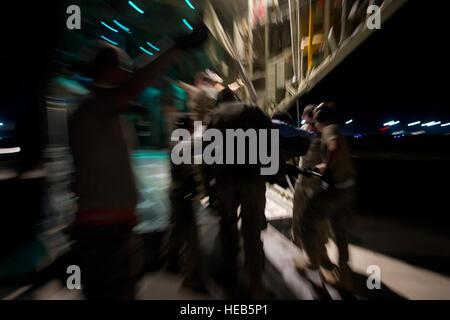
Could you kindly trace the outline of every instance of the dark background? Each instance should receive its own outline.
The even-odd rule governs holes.
[[[449,102],[448,93],[449,89],[448,72],[449,68],[448,49],[448,17],[444,1],[433,1],[427,2],[410,0],[378,30],[311,91],[300,99],[300,106],[329,100],[338,104],[342,125],[346,120],[353,119],[354,123],[346,128],[349,133],[378,134],[383,123],[393,120],[399,120],[405,125],[410,122],[419,121],[425,122],[434,121],[450,122]],[[444,131],[430,129],[429,133],[450,133],[448,126]]]
[[[445,7],[445,1],[422,1],[410,0],[405,6],[311,91],[300,99],[300,106],[329,100],[336,102],[340,111],[340,125],[347,134],[364,134],[360,140],[349,137],[359,180],[359,213],[400,218],[413,223],[426,225],[448,234],[450,223],[448,204],[448,192],[450,149],[449,136],[439,128],[431,129],[427,135],[393,139],[390,132],[380,132],[383,123],[392,120],[399,120],[404,124],[414,121],[450,121],[448,97],[448,12]],[[15,138],[4,142],[0,141],[2,147],[21,145],[22,151],[16,165],[20,171],[32,168],[41,162],[45,128],[43,100],[46,80],[50,72],[51,53],[65,28],[67,4],[63,1],[2,3],[0,29],[2,34],[0,59],[2,74],[0,86],[0,114],[2,121],[10,119],[16,123]],[[39,187],[31,185],[2,186],[0,194],[9,198],[11,204],[21,203],[24,207],[21,213],[38,216],[37,210],[28,210],[40,206]],[[355,122],[350,126],[343,125],[349,118]],[[27,219],[31,229],[35,220]],[[9,219],[21,220],[19,215]]]
[[[313,89],[299,100],[301,109],[308,104],[331,100],[338,105],[340,129],[348,135],[355,164],[358,170],[359,198],[359,213],[402,219],[406,223],[425,225],[449,235],[450,229],[448,191],[450,152],[450,127],[435,127],[426,129],[427,135],[413,136],[408,135],[399,139],[393,139],[392,132],[400,130],[412,131],[406,124],[416,121],[433,121],[450,122],[448,76],[449,65],[448,44],[448,13],[444,1],[410,1],[394,15],[362,45],[358,48]],[[380,131],[384,123],[392,120],[400,120],[401,124],[385,131]],[[351,125],[344,125],[349,118],[354,120]],[[363,134],[362,138],[354,139],[353,135]],[[296,111],[294,105],[290,110],[294,116]],[[419,126],[413,131],[425,129]]]

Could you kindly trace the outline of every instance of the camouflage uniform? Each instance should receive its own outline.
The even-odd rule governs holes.
[[[294,199],[293,204],[293,219],[292,234],[293,242],[300,248],[304,247],[301,242],[311,240],[309,239],[302,239],[301,230],[301,223],[302,217],[309,202],[314,195],[321,190],[321,181],[315,177],[307,177],[300,175],[295,185]],[[312,168],[321,163],[320,140],[320,134],[318,134],[312,138],[310,146],[306,155],[301,158],[301,168]],[[328,231],[327,224],[324,221],[323,236],[328,236]]]
[[[207,125],[210,118],[210,114],[216,106],[217,96],[219,92],[216,88],[210,85],[203,85],[194,92],[191,99],[188,102],[188,106],[192,113],[193,119],[196,121],[201,121],[203,126]],[[212,192],[207,179],[207,174],[204,167],[199,165],[194,165],[194,176],[197,183],[197,188],[200,199],[208,195],[211,198]],[[210,199],[211,204],[214,200],[214,199]]]
[[[345,137],[339,132],[336,125],[328,125],[322,132],[320,147],[321,150],[322,162],[326,161],[327,145],[330,140],[334,139],[338,140],[339,146],[335,167],[331,174],[333,182],[327,190],[321,190],[313,195],[305,209],[303,216],[300,223],[301,236],[304,247],[312,266],[330,266],[325,245],[328,240],[328,235],[323,232],[323,223],[329,223],[338,248],[339,258],[339,266],[347,264],[349,258],[347,233],[346,228],[348,224],[348,220],[351,216],[355,199],[355,188],[354,184],[355,174]]]

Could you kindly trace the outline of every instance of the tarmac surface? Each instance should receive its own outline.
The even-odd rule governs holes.
[[[355,223],[351,226],[350,265],[352,267],[354,288],[351,292],[323,283],[318,273],[311,271],[301,274],[295,269],[294,257],[306,257],[290,240],[290,229],[292,221],[292,194],[281,188],[270,186],[267,191],[266,217],[269,223],[268,227],[262,234],[266,259],[266,268],[262,279],[267,289],[267,299],[293,299],[297,300],[330,299],[336,300],[347,299],[450,299],[450,274],[436,267],[448,264],[450,248],[450,239],[448,235],[436,234],[429,230],[415,226],[406,226],[400,221],[357,215]],[[140,200],[137,211],[141,221],[134,230],[142,235],[146,256],[146,271],[138,284],[137,299],[141,300],[228,299],[246,299],[247,281],[243,275],[239,282],[239,290],[234,297],[227,296],[212,278],[207,287],[207,292],[196,292],[183,286],[183,280],[181,276],[164,271],[159,256],[161,243],[169,221],[169,204],[167,194],[170,179],[168,155],[163,152],[147,151],[134,154],[133,162],[140,193]],[[0,299],[9,300],[15,299],[26,300],[73,300],[84,299],[80,290],[67,290],[64,280],[67,275],[62,274],[64,249],[69,241],[65,233],[57,229],[48,230],[42,238],[47,248],[52,248],[48,263],[43,267],[38,277],[33,277],[33,282],[23,282],[0,286]],[[215,264],[218,251],[216,239],[218,232],[218,217],[199,203],[197,207],[197,213],[202,255],[202,262],[213,276],[219,266]],[[370,275],[368,268],[375,265],[381,269],[381,290],[368,290],[367,280]],[[334,262],[337,254],[335,245],[330,241],[328,248],[330,256]],[[244,260],[241,254],[240,261],[242,266]]]

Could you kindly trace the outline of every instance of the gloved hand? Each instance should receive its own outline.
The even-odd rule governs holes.
[[[193,27],[195,29],[188,34],[180,36],[174,39],[176,47],[181,50],[197,49],[199,47],[207,40],[208,34],[208,29],[205,24],[201,22],[197,25]]]

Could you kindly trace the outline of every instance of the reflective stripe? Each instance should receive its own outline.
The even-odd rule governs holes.
[[[89,210],[79,211],[76,216],[75,224],[80,225],[103,225],[126,224],[136,224],[137,218],[134,213],[134,209],[97,209],[95,210]]]

